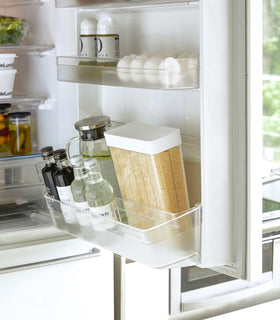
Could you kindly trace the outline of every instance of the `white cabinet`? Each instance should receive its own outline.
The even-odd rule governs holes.
[[[104,251],[99,255],[90,254],[92,246],[77,240],[69,240],[59,243],[45,244],[7,251],[6,254],[1,253],[1,262],[4,258],[7,265],[5,271],[15,271],[1,274],[0,295],[1,314],[3,318],[11,320],[20,319],[29,320],[43,319],[41,320],[78,319],[90,320],[94,318],[103,319],[113,319],[113,263],[112,254]],[[27,262],[32,264],[24,270],[15,270]]]

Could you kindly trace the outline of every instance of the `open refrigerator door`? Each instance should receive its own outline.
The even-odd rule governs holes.
[[[11,170],[17,175],[17,167],[23,168],[25,162],[37,172],[36,181],[29,182],[30,174],[23,178],[22,185],[39,186],[44,189],[38,166],[41,158],[39,150],[43,147],[50,145],[55,149],[64,148],[70,138],[77,135],[74,125],[78,120],[106,115],[110,118],[114,128],[135,122],[161,128],[176,128],[180,133],[184,177],[188,193],[188,207],[171,211],[165,208],[158,208],[143,200],[141,191],[134,197],[125,196],[126,187],[121,188],[122,195],[117,195],[116,201],[119,212],[132,218],[122,221],[97,219],[94,223],[88,213],[48,196],[38,195],[43,204],[44,217],[53,223],[62,232],[84,240],[126,258],[152,267],[170,269],[172,281],[177,282],[193,267],[215,271],[231,277],[259,282],[262,277],[262,243],[261,184],[255,164],[261,148],[261,141],[255,132],[261,132],[259,125],[259,108],[249,109],[251,105],[258,106],[261,100],[256,95],[254,102],[250,100],[258,83],[260,70],[255,68],[261,61],[252,61],[253,53],[260,52],[259,39],[254,40],[249,31],[253,22],[255,12],[259,12],[260,3],[224,0],[202,1],[86,1],[58,0],[54,2],[18,2],[12,0],[2,3],[1,11],[5,16],[22,18],[29,26],[26,36],[19,45],[0,46],[0,52],[17,54],[14,67],[17,71],[12,97],[3,99],[3,103],[12,103],[12,112],[31,112],[31,137],[32,153],[18,158],[6,153],[3,157],[3,175]],[[98,23],[104,18],[114,20],[118,28],[112,32],[107,32],[108,39],[113,34],[117,53],[114,58],[84,56],[85,39],[81,39],[83,21],[93,19]],[[148,198],[158,190],[166,190],[152,177],[142,189]],[[126,169],[133,167],[132,152],[128,155],[123,152],[116,156]],[[105,36],[96,30],[82,36],[97,39]],[[14,197],[5,180],[4,194]],[[65,217],[65,211],[74,215],[71,224]],[[86,223],[80,221],[81,215],[88,218]],[[118,183],[124,175],[119,169]],[[247,83],[247,73],[253,82]],[[116,162],[111,148],[116,171]],[[133,175],[138,172],[134,166]],[[14,187],[18,186],[15,178]]]

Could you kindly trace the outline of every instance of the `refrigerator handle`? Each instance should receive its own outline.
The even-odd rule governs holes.
[[[91,258],[100,256],[100,250],[94,248],[89,252],[88,252],[71,256],[64,257],[41,261],[24,264],[15,266],[11,266],[3,268],[0,268],[0,274],[2,274],[21,271],[28,270],[34,268],[43,267],[56,264],[75,261],[78,260]]]

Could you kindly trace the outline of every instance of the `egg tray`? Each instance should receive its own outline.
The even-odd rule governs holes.
[[[198,58],[175,59],[170,57],[165,59],[158,59],[145,64],[144,61],[128,57],[111,60],[101,59],[95,60],[86,58],[74,57],[57,57],[58,80],[72,82],[104,85],[154,89],[194,89],[199,88],[199,62]]]

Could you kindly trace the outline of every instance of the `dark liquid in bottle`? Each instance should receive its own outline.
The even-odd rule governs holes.
[[[71,167],[65,167],[61,169],[57,168],[54,174],[54,179],[55,185],[59,187],[63,187],[70,186],[71,184],[74,179],[74,175],[73,170]]]
[[[58,192],[57,191],[54,180],[54,174],[56,170],[56,165],[54,164],[50,164],[52,165],[46,166],[42,169],[42,175],[44,180],[48,195],[53,198],[57,200],[59,200]]]

